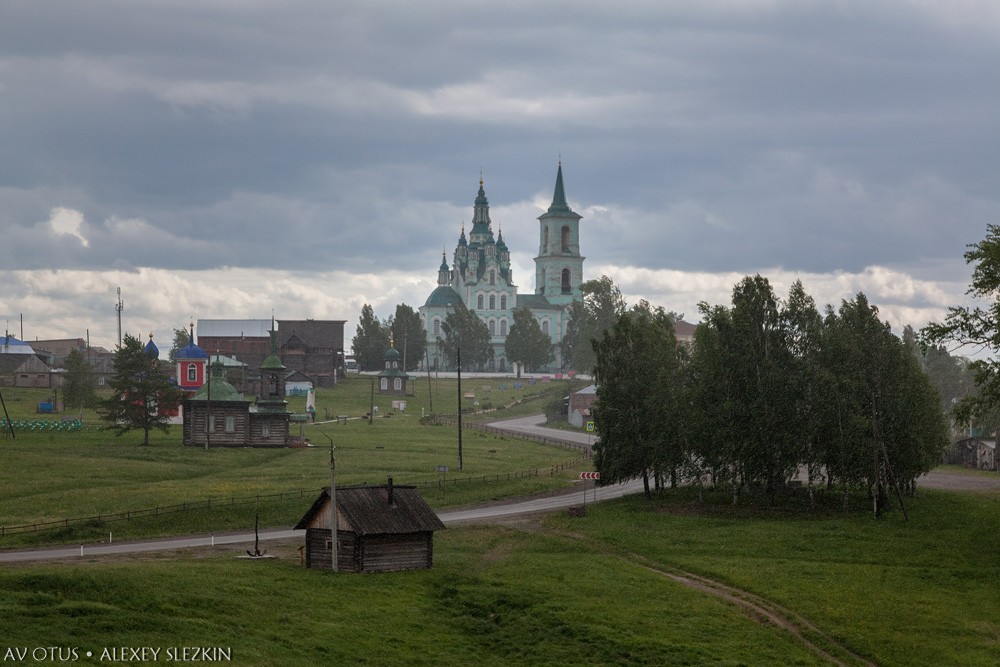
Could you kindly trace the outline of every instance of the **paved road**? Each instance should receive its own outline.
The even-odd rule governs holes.
[[[0,552],[0,563],[68,559],[72,558],[167,551],[216,545],[253,544],[255,537],[251,532],[202,537],[172,538],[140,542],[124,542],[117,544],[97,544],[26,551]],[[493,522],[522,515],[555,511],[584,503],[583,485],[579,491],[527,500],[443,512],[438,515],[446,525]],[[1000,488],[1000,477],[986,477],[947,471],[932,471],[918,481],[918,485],[927,488],[983,490]],[[545,418],[540,415],[494,423],[498,427],[583,444],[592,444],[592,438],[587,434],[545,428],[538,425]],[[624,484],[597,488],[587,485],[586,502],[596,502],[643,491],[641,479]],[[304,531],[286,530],[271,530],[260,533],[259,540],[264,541],[303,539]]]

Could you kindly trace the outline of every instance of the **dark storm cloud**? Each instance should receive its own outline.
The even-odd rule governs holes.
[[[469,218],[481,167],[495,211],[550,196],[555,164],[561,149],[571,204],[584,213],[588,261],[702,271],[752,271],[764,266],[813,271],[859,271],[872,264],[918,266],[956,258],[1000,213],[995,174],[1000,133],[994,77],[1000,63],[996,24],[976,3],[938,10],[904,2],[866,3],[723,2],[709,3],[578,3],[569,8],[523,3],[232,3],[6,2],[0,10],[0,222],[12,234],[0,254],[7,268],[107,268],[117,264],[184,269],[226,266],[377,271],[388,255],[399,270],[434,272],[442,242],[450,253],[460,224]],[[81,237],[53,233],[48,221],[59,207],[82,213]],[[531,253],[536,239],[507,237],[513,251]],[[507,229],[532,229],[534,211],[527,220],[507,221]]]

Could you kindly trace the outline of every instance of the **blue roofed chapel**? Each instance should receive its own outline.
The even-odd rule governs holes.
[[[528,308],[553,343],[556,357],[550,370],[563,368],[559,346],[567,325],[569,304],[582,299],[583,259],[580,253],[579,226],[581,216],[571,210],[566,201],[561,163],[558,168],[552,202],[547,211],[539,217],[539,247],[535,261],[534,293],[520,294],[511,269],[509,249],[500,230],[494,235],[489,214],[489,206],[482,179],[474,205],[471,230],[467,238],[463,224],[450,267],[444,252],[438,272],[437,286],[419,310],[428,338],[428,362],[431,369],[449,370],[438,341],[445,337],[441,325],[452,309],[463,306],[475,312],[488,327],[493,347],[493,357],[485,370],[504,372],[512,367],[505,353],[505,340],[513,321],[513,309]]]

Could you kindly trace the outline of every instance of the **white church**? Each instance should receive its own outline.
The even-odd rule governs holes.
[[[505,352],[505,340],[513,320],[513,309],[528,308],[554,344],[555,359],[550,370],[562,368],[560,346],[568,320],[568,304],[582,299],[583,259],[580,253],[579,228],[581,216],[570,209],[566,202],[561,164],[558,168],[552,202],[547,211],[539,217],[539,247],[535,262],[535,294],[519,294],[510,267],[510,254],[501,232],[494,236],[482,179],[475,201],[471,231],[467,239],[463,225],[450,268],[443,252],[436,288],[419,310],[428,339],[427,358],[431,369],[447,368],[439,342],[444,336],[441,325],[451,309],[461,304],[474,311],[488,327],[494,353],[487,370],[503,372],[511,368]]]

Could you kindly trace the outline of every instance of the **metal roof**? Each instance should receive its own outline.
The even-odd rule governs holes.
[[[272,323],[272,319],[199,319],[197,323],[197,333],[199,338],[206,337],[235,337],[242,336],[248,338],[268,338]]]

